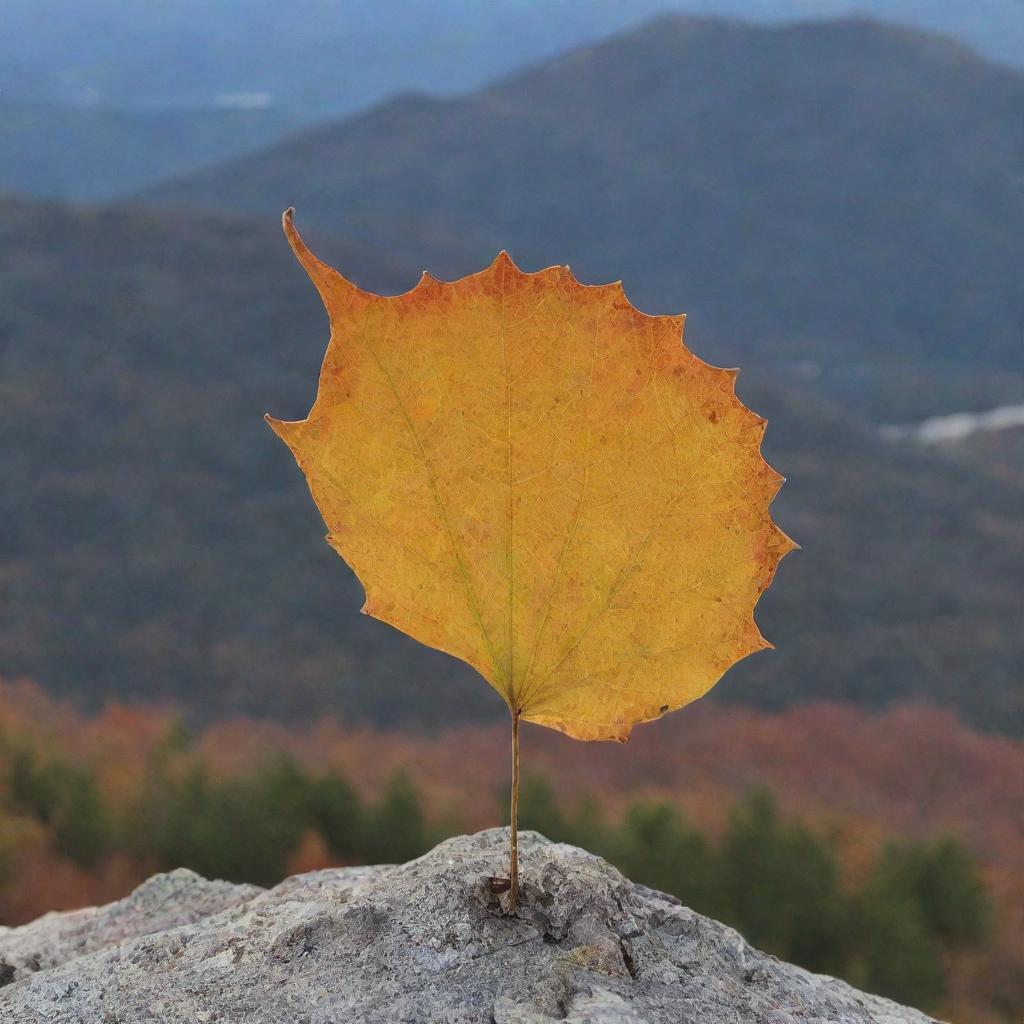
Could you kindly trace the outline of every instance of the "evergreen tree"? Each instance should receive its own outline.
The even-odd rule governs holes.
[[[933,1008],[945,991],[944,972],[939,945],[929,931],[916,895],[905,887],[905,880],[880,864],[857,897],[855,952],[852,964],[846,976],[857,985],[870,991],[925,1009]]]
[[[58,772],[53,761],[45,765],[39,765],[36,756],[28,749],[20,748],[12,753],[8,777],[8,800],[13,810],[25,813],[46,826],[50,824],[57,810],[60,798]]]
[[[111,824],[109,812],[92,774],[81,768],[69,770],[63,775],[60,798],[53,820],[53,844],[55,851],[82,867],[95,867],[107,854],[111,844]]]
[[[362,852],[367,863],[400,863],[421,855],[430,847],[430,838],[426,828],[418,790],[406,771],[400,771],[391,780],[379,799],[372,806],[367,815],[362,844]]]
[[[951,838],[944,838],[931,843],[915,843],[902,846],[889,845],[884,851],[877,871],[891,880],[894,887],[911,895],[916,902],[929,932],[948,949],[967,948],[981,944],[990,933],[992,911],[976,864],[965,846]]]
[[[338,773],[333,771],[320,776],[310,784],[308,794],[310,818],[312,824],[322,836],[331,852],[342,860],[349,861],[358,860],[363,847],[363,836],[366,826],[362,804],[354,788]]]
[[[841,889],[837,857],[831,849],[801,824],[782,821],[769,793],[757,790],[734,809],[720,847],[718,865],[724,915],[751,943],[816,971],[840,971],[848,953],[848,907]]]
[[[168,787],[153,826],[153,840],[158,859],[165,868],[187,866],[206,876],[270,886],[282,878],[289,853],[296,847],[310,820],[308,779],[290,760],[281,758],[247,779],[218,783],[211,780],[203,764],[195,764],[180,783]]]
[[[613,843],[613,857],[617,865],[627,876],[653,888],[673,894],[695,908],[709,913],[715,902],[712,855],[709,845],[702,835],[687,824],[678,810],[667,802],[638,802],[630,808]]]
[[[927,1008],[935,1005],[944,993],[944,953],[950,950],[979,946],[990,934],[992,911],[976,866],[967,850],[953,839],[942,839],[932,843],[888,844],[859,896],[857,937],[860,956],[852,969],[858,983],[879,993]]]
[[[519,828],[533,830],[556,842],[569,841],[570,826],[560,807],[549,782],[544,776],[532,775],[524,779],[520,787],[519,808]],[[506,825],[509,819],[509,811],[506,798],[503,803]]]
[[[588,796],[577,806],[568,822],[565,841],[610,859],[611,832],[600,805],[594,798]]]
[[[43,763],[28,750],[20,749],[13,754],[8,779],[8,799],[12,809],[28,815],[50,829],[53,851],[83,867],[93,867],[107,854],[112,839],[110,815],[91,770],[81,765],[73,765],[53,756]]]

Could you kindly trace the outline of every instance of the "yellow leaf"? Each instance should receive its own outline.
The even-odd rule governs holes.
[[[626,739],[632,727],[700,698],[738,660],[767,645],[752,618],[755,604],[793,542],[773,524],[767,509],[783,480],[759,454],[765,422],[735,398],[735,372],[706,365],[682,345],[683,316],[646,316],[631,306],[620,285],[582,286],[564,266],[523,274],[504,252],[485,270],[450,284],[424,277],[409,293],[386,298],[359,289],[308,252],[287,212],[285,232],[328,309],[332,331],[314,406],[303,422],[268,421],[294,453],[329,531],[328,540],[356,572],[366,591],[364,611],[472,665],[522,718],[585,739]]]

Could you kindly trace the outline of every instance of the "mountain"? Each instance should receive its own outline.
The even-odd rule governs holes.
[[[668,6],[660,0],[566,0],[542,4],[535,0],[442,0],[428,5],[416,0],[336,3],[329,0],[225,0],[213,5],[186,0],[141,5],[122,0],[0,0],[0,157],[0,188],[41,197],[96,200],[113,198],[273,142],[287,128],[350,115],[410,89],[447,97],[477,89],[496,77],[633,27]],[[733,16],[770,24],[811,18],[828,19],[855,11],[947,33],[991,57],[1024,67],[1024,5],[1018,0],[977,0],[969,5],[942,0],[688,0],[673,6],[693,12]]]
[[[348,115],[401,91],[418,90],[450,95],[477,88],[497,75],[628,28],[667,9],[772,22],[834,17],[858,12],[948,34],[992,58],[1024,66],[1024,8],[1019,0],[756,0],[489,0],[486,4],[470,0],[316,0],[218,0],[173,0],[144,4],[127,0],[5,0],[0,5],[0,94],[28,99],[140,109],[207,106],[257,99],[307,119]]]
[[[29,676],[85,705],[113,697],[180,702],[197,717],[247,713],[305,719],[329,710],[382,723],[429,723],[500,714],[497,698],[470,670],[363,615],[358,583],[323,540],[323,527],[292,459],[263,423],[262,413],[299,418],[311,404],[327,333],[324,311],[275,228],[235,217],[114,207],[95,209],[8,200],[0,204],[0,425],[6,450],[0,471],[0,674]],[[917,695],[953,707],[980,726],[1024,734],[1019,593],[1024,566],[1024,480],[1002,477],[915,446],[888,443],[795,380],[787,383],[755,371],[740,376],[740,394],[770,420],[765,454],[790,479],[775,507],[777,521],[803,545],[759,607],[759,622],[779,649],[746,660],[718,687],[718,697],[776,707],[824,696],[877,705]],[[410,287],[418,273],[364,245],[320,238],[316,248],[365,286],[393,293]],[[687,334],[691,348],[704,357],[706,333],[697,324]]]
[[[83,200],[102,200],[149,186],[163,177],[190,172],[200,167],[265,146],[283,135],[298,122],[275,109],[214,109],[138,111],[75,107],[5,98],[0,101],[0,189],[31,196]]]
[[[482,267],[502,247],[528,268],[568,261],[583,281],[622,279],[632,300],[651,312],[686,309],[711,358],[724,364],[762,363],[813,380],[815,388],[881,423],[1024,400],[1024,296],[1018,278],[1024,258],[1024,75],[990,64],[945,39],[857,19],[766,28],[718,20],[666,17],[593,48],[575,51],[459,100],[401,97],[357,118],[308,130],[263,151],[166,184],[143,197],[154,205],[224,208],[274,218],[285,205],[296,205],[303,223],[396,252],[444,277]]]

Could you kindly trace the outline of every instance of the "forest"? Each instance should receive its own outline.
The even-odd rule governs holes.
[[[1021,955],[1022,880],[1012,869],[1024,839],[994,808],[1024,772],[1024,756],[1014,743],[973,733],[943,712],[910,706],[881,717],[839,706],[823,705],[779,715],[736,709],[710,709],[636,743],[627,773],[591,754],[592,749],[534,729],[527,746],[520,824],[600,854],[638,881],[737,927],[750,941],[780,957],[959,1019],[1001,1021],[1024,996],[1024,959]],[[424,852],[446,836],[507,821],[502,730],[463,726],[431,738],[324,722],[305,730],[243,719],[194,732],[166,708],[114,705],[88,717],[26,683],[4,683],[0,735],[0,921],[13,925],[44,912],[118,898],[154,871],[187,867],[206,876],[270,886],[289,874],[334,865],[401,862]],[[836,770],[843,752],[826,755],[842,734],[875,769]],[[991,802],[950,798],[954,788],[973,786]],[[935,753],[900,757],[911,735]],[[682,744],[689,749],[672,760],[663,751]],[[819,750],[807,749],[810,734],[819,735]]]

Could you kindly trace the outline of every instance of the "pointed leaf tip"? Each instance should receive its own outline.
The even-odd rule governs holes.
[[[329,307],[333,333],[321,374],[315,417],[292,424],[266,419],[293,451],[329,529],[331,546],[349,562],[368,594],[363,611],[469,663],[527,720],[585,739],[628,739],[631,725],[683,706],[709,691],[728,666],[767,644],[752,621],[754,606],[792,542],[774,528],[768,509],[780,481],[752,442],[751,417],[722,376],[737,373],[680,356],[673,318],[636,317],[602,286],[590,287],[559,273],[524,274],[503,249],[488,268],[457,282],[427,286],[410,301],[377,297],[356,288],[308,252],[285,211],[283,221],[290,243]]]
[[[282,226],[289,244],[298,261],[316,287],[329,314],[335,315],[346,299],[352,295],[364,293],[335,269],[329,266],[316,257],[305,243],[294,224],[294,207],[290,207],[282,214]]]
[[[276,418],[269,414],[264,414],[265,421],[275,434],[291,447],[294,441],[299,437],[304,421],[284,421]]]

